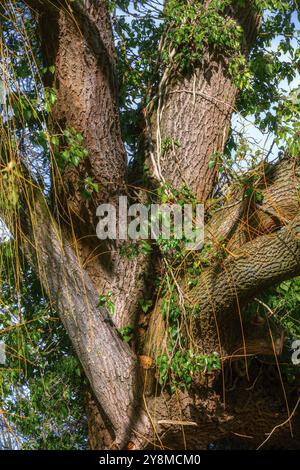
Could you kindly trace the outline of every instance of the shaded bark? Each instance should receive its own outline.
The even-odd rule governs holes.
[[[157,448],[180,449],[186,448],[195,450],[212,448],[213,443],[217,447],[219,442],[222,450],[227,439],[232,448],[256,449],[260,446],[264,449],[299,449],[299,426],[300,422],[298,395],[296,389],[290,390],[289,400],[290,406],[290,413],[295,412],[289,423],[287,410],[284,403],[283,391],[276,368],[262,364],[259,360],[253,359],[254,363],[249,365],[249,378],[246,376],[244,358],[237,367],[232,364],[227,366],[225,382],[226,390],[226,405],[223,400],[220,383],[208,375],[203,382],[201,390],[196,387],[190,392],[177,392],[174,396],[161,395],[152,402],[152,419],[156,424],[156,434],[153,438]]]

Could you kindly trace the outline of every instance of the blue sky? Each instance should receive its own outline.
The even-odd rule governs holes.
[[[253,119],[250,115],[246,120],[235,114],[232,119],[232,124],[236,129],[244,132],[246,137],[248,136],[249,141],[253,147],[253,150],[258,149],[264,149],[265,152],[269,152],[274,139],[274,134],[263,134],[253,123]],[[295,79],[289,84],[287,80],[281,82],[280,86],[282,93],[288,96],[294,90],[300,86],[300,73],[297,71]],[[281,37],[279,36],[273,41],[269,51],[276,51],[278,47]],[[272,148],[271,154],[269,160],[275,159],[278,154],[278,148],[275,144]],[[296,13],[292,16],[297,30],[300,30],[300,24]],[[299,46],[295,38],[292,43],[295,50]],[[285,61],[290,59],[288,54],[282,55],[282,60]]]
[[[244,134],[253,150],[253,154],[257,150],[261,150],[266,154],[270,152],[269,160],[275,159],[278,154],[278,147],[273,143],[274,139],[274,135],[270,134],[263,134],[253,123],[254,119],[250,116],[245,119],[241,118],[241,116],[234,114],[232,118],[232,125],[235,130]],[[280,85],[280,91],[282,95],[288,96],[291,92],[291,91],[300,86],[300,76],[298,72],[296,77],[289,85],[286,79]],[[151,0],[146,6],[141,9],[140,14],[144,14],[153,8],[153,13],[156,17],[156,11],[162,10],[163,4],[163,0]],[[134,7],[133,2],[131,2],[129,6],[129,12],[134,16],[125,15],[129,23],[138,12]],[[271,47],[269,48],[270,52],[277,50],[279,43],[282,38],[279,35],[272,43]],[[296,26],[297,30],[300,30],[300,25],[296,12],[293,16],[293,20]],[[290,60],[289,59],[288,55],[281,54],[282,61]],[[297,42],[294,38],[293,43],[294,48],[297,48]],[[244,164],[245,169],[247,168],[247,164],[245,161]],[[243,168],[243,162],[240,167]],[[124,13],[118,12],[124,15]]]

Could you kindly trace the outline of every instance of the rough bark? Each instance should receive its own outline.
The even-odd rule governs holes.
[[[200,201],[205,201],[211,192],[216,174],[216,170],[209,169],[209,162],[214,153],[222,153],[227,141],[231,117],[234,110],[238,91],[228,71],[229,57],[212,47],[207,47],[199,64],[186,77],[176,70],[176,63],[168,66],[163,75],[159,86],[157,99],[155,105],[156,109],[151,118],[152,124],[151,147],[151,165],[154,176],[159,180],[167,181],[178,190],[184,184],[190,188]],[[234,7],[229,10],[224,21],[229,19],[234,20],[244,28],[245,36],[245,54],[249,50],[256,36],[260,19],[253,11],[251,7],[251,1],[247,1],[244,8]],[[172,143],[163,152],[163,145],[164,139],[168,139]],[[208,1],[206,7],[212,2]]]
[[[24,245],[24,236],[28,237],[25,243],[25,251],[38,272],[40,280],[50,300],[55,303],[72,344],[79,358],[106,420],[109,431],[113,433],[115,446],[123,448],[127,442],[129,427],[139,429],[138,420],[145,420],[142,426],[147,428],[147,422],[138,406],[140,398],[140,383],[139,364],[127,345],[120,339],[106,309],[97,307],[98,297],[93,284],[74,252],[53,219],[41,195],[36,195],[34,205],[27,213],[23,213],[23,230],[21,237]]]
[[[259,237],[252,241],[248,242],[220,265],[216,265],[204,272],[200,278],[198,286],[191,290],[189,297],[192,302],[200,304],[200,312],[197,328],[202,338],[206,338],[205,343],[206,352],[211,353],[216,350],[220,349],[220,345],[210,343],[207,339],[211,328],[218,328],[221,333],[221,344],[225,349],[227,355],[234,354],[236,342],[236,336],[241,338],[241,331],[229,327],[236,324],[237,313],[246,300],[254,296],[258,289],[262,290],[283,280],[300,274],[300,240],[299,236],[300,220],[297,216],[291,224],[279,230],[275,233]]]
[[[193,392],[180,395],[180,400],[163,392],[154,397],[150,395],[139,395],[138,383],[143,374],[129,348],[122,343],[116,334],[115,330],[107,320],[107,312],[96,308],[97,298],[94,287],[68,243],[62,240],[60,231],[52,218],[40,194],[35,191],[34,204],[22,214],[23,230],[22,243],[35,265],[47,293],[56,303],[66,328],[104,414],[100,414],[95,402],[89,397],[89,407],[91,430],[99,423],[101,438],[94,431],[91,444],[96,447],[122,447],[128,444],[137,448],[149,445],[149,440],[157,445],[182,446],[182,425],[190,448],[203,448],[213,439],[218,440],[231,433],[242,434],[250,412],[238,410],[236,393],[228,395],[233,407],[225,410],[220,397],[220,386],[215,387],[219,375],[199,378],[200,382],[195,382]],[[255,290],[264,288],[267,284],[298,274],[300,264],[299,219],[297,216],[291,224],[269,235],[258,237],[245,245],[231,257],[227,258],[222,265],[212,268],[202,275],[208,280],[204,291],[202,283],[189,294],[201,305],[201,316],[197,321],[202,329],[200,338],[206,337],[205,346],[207,352],[218,349],[219,345],[209,343],[208,338],[215,338],[215,319],[219,321],[220,330],[224,329],[223,359],[231,362],[233,351],[227,349],[233,346],[236,339],[240,342],[237,326],[239,319],[233,312],[237,299],[243,300]],[[264,434],[286,419],[280,399],[277,404],[269,403],[263,393],[263,388],[259,388],[256,405],[264,403],[260,411],[261,429],[253,437],[253,445],[262,443]],[[203,427],[203,433],[199,433],[196,438],[188,428]],[[260,349],[248,352],[254,355],[269,352]],[[33,201],[31,189],[23,201]],[[154,376],[150,372],[145,378],[147,383],[149,379]],[[243,356],[245,351],[241,350],[239,355]],[[182,420],[185,424],[175,424]],[[230,336],[232,330],[237,334]],[[178,406],[172,404],[175,399]],[[24,233],[29,237],[24,240]],[[138,432],[139,439],[134,431]]]
[[[61,179],[55,174],[61,193],[56,201],[59,215],[56,221],[38,190],[26,189],[23,203],[21,239],[25,252],[31,259],[48,295],[55,303],[91,386],[86,398],[90,428],[90,443],[93,448],[162,446],[173,447],[206,448],[210,442],[235,434],[251,434],[252,446],[259,445],[267,432],[287,418],[281,397],[276,401],[266,385],[267,371],[263,372],[260,386],[247,393],[248,381],[238,374],[234,375],[233,392],[229,394],[227,410],[222,402],[222,386],[227,386],[231,379],[220,384],[220,375],[197,377],[191,391],[171,396],[157,386],[154,369],[143,372],[135,355],[120,339],[105,309],[97,309],[98,294],[112,290],[118,311],[114,320],[119,327],[135,320],[139,298],[143,297],[148,271],[147,262],[140,258],[128,263],[118,255],[118,246],[103,246],[96,240],[94,210],[99,202],[113,200],[126,187],[126,165],[118,118],[114,55],[111,28],[105,2],[87,0],[71,14],[62,8],[64,2],[29,2],[40,11],[40,21],[44,44],[44,54],[49,64],[56,64],[54,83],[58,89],[58,101],[52,116],[52,129],[74,127],[84,135],[89,158],[76,169],[68,169]],[[264,354],[274,347],[273,341],[264,341],[265,330],[255,332],[254,343],[242,325],[240,314],[241,306],[255,293],[273,283],[300,274],[299,220],[295,181],[299,177],[297,168],[295,180],[287,179],[285,172],[278,167],[273,184],[266,188],[264,203],[258,208],[243,199],[231,211],[226,208],[212,218],[210,229],[214,238],[214,226],[225,235],[228,249],[234,251],[223,260],[204,271],[197,286],[187,293],[191,302],[200,304],[201,311],[194,324],[201,352],[219,351],[224,361],[230,362],[233,355]],[[211,191],[215,175],[207,166],[213,151],[223,151],[237,91],[228,75],[228,60],[215,51],[207,51],[202,64],[191,77],[178,80],[171,77],[164,83],[161,92],[154,146],[159,149],[161,136],[180,141],[180,146],[165,153],[159,163],[157,177],[162,176],[176,186],[186,182],[203,201]],[[255,37],[258,19],[251,11],[251,2],[246,2],[245,10],[228,12],[245,24],[246,51]],[[88,174],[102,187],[100,191],[90,202],[84,202],[80,196],[82,180]],[[151,332],[158,336],[159,309],[152,314]],[[257,420],[261,420],[258,432],[253,427]],[[276,392],[281,391],[276,377]],[[144,379],[144,394],[140,387]],[[154,355],[155,347],[147,353]],[[250,375],[252,385],[256,378]],[[248,399],[249,407],[243,405]],[[254,332],[251,324],[248,331]]]
[[[95,216],[95,210],[99,202],[113,200],[115,195],[124,192],[127,166],[124,146],[122,142],[117,103],[118,99],[116,76],[116,68],[111,25],[106,1],[85,1],[81,6],[80,2],[74,2],[73,10],[66,11],[63,7],[52,11],[49,22],[49,10],[40,14],[40,23],[44,53],[48,65],[56,65],[53,85],[57,91],[57,101],[52,112],[53,127],[58,131],[73,127],[84,136],[83,146],[88,150],[89,155],[78,168],[67,168],[62,177],[65,188],[65,195],[74,215],[92,227]],[[100,191],[93,196],[92,207],[84,199],[81,194],[82,187],[85,176],[90,176],[99,186]],[[90,208],[91,214],[86,214]]]
[[[98,293],[104,294],[110,291],[116,308],[114,320],[119,327],[135,324],[139,307],[138,301],[145,295],[145,286],[150,267],[147,259],[143,256],[130,260],[120,255],[120,242],[100,242],[96,236],[96,226],[98,222],[95,211],[100,203],[110,202],[118,206],[118,195],[126,195],[127,164],[124,146],[121,137],[118,106],[118,89],[116,79],[116,65],[111,24],[106,1],[88,1],[72,3],[72,8],[66,6],[65,1],[47,2],[29,2],[38,12],[42,43],[43,56],[48,66],[55,65],[55,75],[46,75],[46,85],[57,89],[57,101],[52,111],[49,128],[52,134],[61,134],[64,129],[74,128],[84,136],[83,146],[88,150],[89,154],[77,168],[69,166],[63,173],[59,172],[52,157],[53,182],[52,189],[54,207],[65,233],[92,280]],[[85,200],[82,194],[85,177],[90,177],[99,187],[99,193],[94,192],[91,199]]]

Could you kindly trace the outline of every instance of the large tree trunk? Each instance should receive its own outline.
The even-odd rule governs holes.
[[[109,202],[118,205],[118,196],[126,194],[127,166],[124,145],[122,141],[118,111],[118,92],[116,78],[116,64],[111,25],[106,1],[85,1],[82,5],[78,2],[74,2],[73,11],[63,7],[63,2],[58,2],[59,7],[54,8],[52,2],[39,8],[39,19],[44,57],[48,66],[55,66],[55,77],[46,77],[46,84],[53,86],[58,90],[57,101],[51,115],[50,129],[53,134],[61,134],[64,129],[74,128],[84,136],[83,146],[90,153],[77,168],[69,167],[61,174],[57,168],[55,158],[52,159],[53,175],[53,202],[59,214],[60,222],[69,240],[90,276],[99,295],[110,291],[116,306],[114,321],[119,327],[135,323],[138,309],[138,300],[144,296],[149,267],[144,257],[129,260],[119,255],[119,242],[100,243],[96,235],[96,210],[99,204]],[[99,188],[99,192],[94,192],[91,199],[85,200],[82,195],[84,180],[88,175]]]
[[[286,180],[287,168],[285,162],[274,169],[273,176],[264,190],[265,198],[263,206],[246,211],[247,200],[235,201],[234,210],[225,207],[211,219],[207,236],[218,240],[215,231],[221,233],[228,251],[226,258],[214,263],[202,273],[197,286],[189,291],[184,274],[179,287],[191,302],[200,306],[200,314],[193,320],[199,351],[208,354],[218,350],[222,360],[223,372],[196,377],[191,390],[170,395],[157,384],[154,368],[121,341],[115,327],[136,323],[139,313],[138,302],[147,290],[149,282],[150,260],[141,256],[130,262],[119,255],[119,244],[101,244],[95,234],[95,209],[100,202],[116,202],[116,197],[126,192],[126,162],[119,124],[114,50],[112,33],[106,1],[94,0],[74,3],[73,10],[66,9],[64,1],[44,2],[27,2],[38,11],[45,60],[56,67],[54,81],[47,84],[58,88],[58,99],[51,117],[50,130],[54,132],[73,127],[84,136],[84,144],[90,155],[76,168],[69,169],[61,176],[53,162],[53,198],[56,212],[49,210],[40,190],[25,187],[20,189],[23,206],[21,232],[8,220],[12,230],[22,241],[26,254],[31,260],[49,297],[54,301],[92,389],[86,392],[91,448],[141,448],[153,446],[205,448],[212,442],[234,435],[238,439],[244,439],[253,447],[260,444],[273,427],[285,421],[287,411],[293,411],[294,399],[289,407],[287,394],[281,392],[279,376],[272,377],[276,400],[267,385],[269,369],[255,359],[244,369],[238,358],[281,351],[281,332],[270,330],[270,339],[266,340],[266,325],[254,327],[243,323],[242,307],[260,289],[300,273],[300,256],[298,204],[296,193],[299,182],[299,169],[292,161],[287,164],[295,179]],[[228,57],[208,48],[200,65],[190,77],[175,78],[170,70],[164,75],[150,120],[151,137],[150,155],[154,177],[178,187],[187,182],[200,201],[205,201],[213,187],[215,173],[207,166],[213,152],[223,152],[238,92],[228,73]],[[255,38],[259,21],[250,1],[242,8],[231,8],[226,13],[243,26],[245,33],[244,54],[248,52]],[[164,328],[158,302],[151,316],[144,350],[153,360],[162,347],[165,334],[159,335],[159,323]],[[106,309],[97,307],[98,295],[112,291],[117,313],[112,322]],[[88,202],[81,198],[81,188],[85,176],[91,176],[101,188]],[[162,138],[169,138],[180,143],[161,154]],[[285,424],[272,436],[289,439]],[[252,231],[243,231],[246,216]],[[274,212],[274,203],[277,199],[279,210]],[[285,209],[292,199],[293,208]],[[227,408],[222,400],[226,395]]]
[[[147,118],[152,121],[152,134],[150,149],[152,169],[154,176],[160,180],[167,181],[174,187],[179,189],[184,184],[190,188],[200,201],[205,201],[211,192],[216,174],[216,169],[212,170],[208,167],[213,154],[222,153],[228,138],[228,134],[238,92],[229,73],[229,57],[212,46],[207,46],[199,63],[185,75],[178,70],[178,65],[174,59],[170,58],[170,63],[164,72],[158,88],[157,98],[154,103],[154,112]],[[224,23],[229,20],[235,20],[237,25],[244,27],[244,51],[246,55],[255,40],[259,23],[259,16],[251,9],[251,2],[246,2],[246,6],[242,8],[237,6],[229,8],[224,18]],[[169,57],[176,56],[176,50],[172,50]],[[164,148],[164,140],[169,142],[168,146]],[[208,9],[210,0],[204,3]]]

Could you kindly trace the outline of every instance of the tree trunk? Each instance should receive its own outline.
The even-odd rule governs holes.
[[[153,175],[160,180],[166,181],[179,190],[182,185],[187,185],[197,197],[198,200],[204,202],[211,193],[216,175],[216,169],[210,169],[209,163],[214,154],[222,153],[226,144],[230,127],[231,117],[235,107],[238,91],[229,74],[229,57],[215,48],[207,46],[201,59],[201,63],[197,65],[185,76],[180,72],[176,63],[171,62],[165,70],[159,85],[153,115],[147,118],[152,121],[152,136],[150,150]],[[251,2],[247,1],[245,7],[232,7],[228,9],[223,21],[233,20],[244,29],[244,51],[246,55],[255,40],[260,19],[251,8]],[[205,4],[207,9],[212,2],[208,0]],[[170,56],[176,54],[176,50],[172,50]]]
[[[281,390],[280,374],[270,379],[268,367],[254,356],[275,352],[275,358],[282,350],[282,331],[275,331],[267,324],[256,326],[244,322],[242,308],[259,290],[300,273],[300,256],[298,202],[299,167],[289,160],[276,166],[264,192],[264,203],[258,208],[238,192],[232,211],[225,207],[212,216],[206,236],[218,244],[216,232],[223,235],[226,256],[203,271],[195,288],[188,289],[186,272],[179,281],[179,288],[192,304],[199,306],[200,312],[191,322],[199,351],[203,354],[220,353],[223,373],[205,373],[193,379],[192,389],[172,395],[158,385],[154,364],[155,355],[162,350],[165,334],[159,335],[159,325],[163,324],[159,301],[151,314],[142,357],[122,341],[117,331],[120,326],[137,325],[140,312],[139,301],[151,287],[151,265],[156,262],[142,255],[131,261],[121,257],[119,243],[100,243],[96,236],[96,206],[103,201],[117,204],[117,195],[126,194],[127,172],[124,146],[121,139],[113,39],[106,1],[90,0],[72,2],[73,10],[64,1],[42,2],[36,0],[28,3],[38,10],[44,59],[48,65],[55,65],[54,80],[46,76],[46,85],[56,87],[59,95],[51,116],[50,131],[59,134],[72,127],[82,134],[89,156],[76,168],[69,168],[61,175],[52,158],[53,204],[56,210],[51,210],[34,183],[19,188],[22,205],[20,232],[16,229],[17,224],[7,221],[15,235],[19,237],[49,297],[55,304],[91,387],[86,393],[90,447],[94,449],[159,447],[199,449],[231,436],[251,447],[261,444],[273,427],[284,422],[297,403]],[[216,174],[207,166],[214,152],[223,152],[238,92],[228,72],[229,57],[208,46],[201,63],[190,76],[178,77],[170,67],[163,76],[151,114],[146,117],[151,131],[150,157],[153,174],[160,182],[167,181],[178,189],[185,182],[201,201],[206,201],[212,190]],[[243,53],[247,54],[256,36],[259,19],[248,0],[243,7],[228,8],[226,14],[245,28]],[[99,295],[111,291],[116,305],[116,314],[112,319],[105,307],[97,307]],[[279,438],[287,440],[286,447],[299,445],[288,439],[288,421],[269,437],[268,445],[275,445]],[[86,201],[81,196],[82,185],[88,175],[101,189]],[[172,144],[162,153],[163,139],[170,139]],[[287,168],[295,177],[287,179]],[[245,217],[250,228],[244,231]],[[19,172],[24,173],[24,168],[19,164]]]
[[[111,292],[116,309],[113,322],[119,327],[135,324],[139,306],[138,301],[145,295],[145,283],[148,277],[149,265],[144,255],[130,261],[119,254],[119,242],[100,242],[96,235],[96,227],[97,223],[96,210],[99,204],[109,202],[118,205],[118,196],[126,195],[127,167],[124,145],[122,141],[118,111],[118,92],[116,78],[116,64],[111,25],[106,1],[85,1],[83,5],[78,2],[74,2],[74,9],[54,8],[51,1],[46,9],[44,5],[40,8],[39,19],[42,41],[42,47],[47,66],[55,65],[55,78],[46,77],[47,84],[53,86],[58,90],[56,103],[52,111],[50,127],[51,132],[61,134],[63,130],[74,128],[84,136],[83,146],[89,153],[78,167],[67,167],[61,176],[54,158],[52,156],[53,178],[53,202],[59,214],[60,222],[69,240],[92,280],[98,293],[102,295]],[[85,177],[90,177],[99,188],[99,192],[93,192],[91,199],[85,200],[82,195]]]

